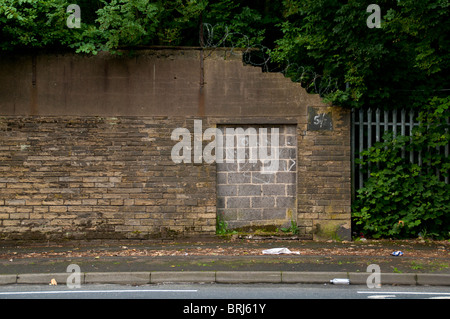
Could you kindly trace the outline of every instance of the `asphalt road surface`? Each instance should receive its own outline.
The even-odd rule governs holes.
[[[450,299],[450,287],[430,286],[386,286],[376,289],[370,289],[365,286],[351,285],[334,285],[330,284],[322,285],[288,284],[176,284],[132,286],[103,284],[101,285],[84,285],[79,288],[69,288],[65,285],[52,286],[42,285],[12,285],[0,286],[0,299],[165,299],[180,299],[185,300],[206,299],[235,300],[239,299],[246,300],[250,299],[271,300],[277,299],[281,300],[294,299]]]

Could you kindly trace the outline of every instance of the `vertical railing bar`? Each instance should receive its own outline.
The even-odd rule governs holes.
[[[440,171],[438,166],[436,166],[435,171],[435,173],[439,181],[441,178],[441,176]],[[440,154],[441,151],[439,146],[436,146],[435,149],[436,150],[436,154]]]
[[[405,120],[406,115],[406,111],[405,109],[401,109],[401,135],[404,136],[406,135],[405,130],[406,132],[406,125],[405,127],[406,118]],[[402,158],[405,158],[405,147],[402,147],[401,154]]]
[[[380,142],[380,110],[378,107],[376,110],[376,142]]]
[[[368,132],[367,141],[367,147],[368,149],[372,147],[372,110],[369,108],[367,111],[367,134]],[[370,178],[370,164],[369,162],[368,167],[367,178]]]
[[[381,112],[379,108],[377,108],[376,111],[376,141],[377,143],[380,142],[381,139],[380,134],[380,112]],[[377,164],[377,168],[381,167],[380,166],[378,161]]]
[[[354,200],[356,195],[355,192],[355,161],[355,130],[356,126],[355,119],[355,110],[353,107],[351,110],[351,189],[352,201]]]
[[[429,157],[431,153],[431,147],[428,144],[427,148],[426,153]],[[427,174],[430,174],[430,160],[428,160],[427,167]],[[427,133],[429,133],[429,130],[430,124],[427,124]],[[428,120],[427,121],[428,123]]]
[[[414,110],[410,110],[409,115],[409,121],[410,127],[409,126],[410,145],[412,142],[413,131],[414,123]],[[414,163],[414,152],[412,147],[411,146],[410,155],[410,163]]]
[[[368,135],[367,142],[368,140],[367,147],[368,148],[370,148],[372,145],[372,111],[373,110],[369,109],[367,111],[367,131]]]
[[[387,110],[385,110],[384,113],[384,127],[385,133],[388,129],[389,119],[389,115]]]
[[[441,180],[441,175],[440,170],[438,164],[435,169],[435,173],[439,181]],[[436,155],[440,156],[441,154],[441,147],[439,146],[437,146],[435,147]],[[440,119],[439,120],[439,121],[438,125],[442,125],[440,124],[442,123]]]
[[[422,160],[422,150],[419,150],[418,157],[418,165],[421,167],[423,163]],[[418,122],[419,124],[419,128],[421,124],[421,120],[419,120]],[[419,114],[418,115],[420,116],[420,111],[418,111]]]
[[[389,120],[389,114],[387,110],[385,110],[384,113],[384,133],[386,133],[388,131],[389,127],[388,128]],[[387,146],[385,146],[385,151],[387,148]]]
[[[392,121],[393,129],[393,137],[395,138],[397,134],[397,111],[395,108],[393,111],[393,123]]]
[[[444,154],[447,159],[449,155],[449,144],[447,143],[444,148]],[[449,175],[448,177],[449,171],[447,171],[444,180],[447,185],[449,182]],[[446,121],[447,125],[447,129],[446,127],[445,131],[447,134],[448,132],[449,118],[447,117]]]
[[[405,126],[406,120],[406,111],[407,110],[403,109],[401,111],[401,135],[405,136],[406,134],[406,124]]]
[[[361,153],[363,150],[364,146],[363,139],[364,131],[363,122],[364,114],[362,109],[360,109],[359,112],[359,156],[360,160],[362,160],[362,156]],[[362,166],[363,165],[359,164],[359,188],[362,188],[363,186],[363,179]]]

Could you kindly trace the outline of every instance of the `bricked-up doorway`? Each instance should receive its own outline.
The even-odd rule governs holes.
[[[216,215],[225,213],[229,227],[283,223],[289,225],[290,215],[296,217],[299,234],[304,239],[328,240],[334,238],[351,239],[351,110],[325,103],[318,94],[309,94],[301,85],[279,73],[261,72],[261,68],[245,64],[244,50],[158,47],[119,56],[107,54],[85,57],[76,54],[40,53],[25,53],[3,56],[0,62],[0,240],[31,239],[47,240],[84,239],[139,239],[207,236],[216,234]],[[281,145],[278,174],[262,175],[258,163],[217,163],[210,160],[214,152],[211,134],[215,133],[217,125],[235,125],[269,129],[281,123],[296,126],[280,126]],[[180,141],[172,138],[173,131],[184,133],[178,139],[191,140],[193,148],[184,148],[192,161],[177,163],[172,158],[173,149]],[[201,118],[203,124],[199,134],[195,132],[195,121]],[[36,82],[29,76],[35,68]],[[32,91],[25,83],[36,83]]]
[[[278,227],[289,227],[292,221],[297,222],[297,203],[296,196],[297,174],[297,146],[296,125],[217,125],[223,134],[224,154],[223,164],[217,161],[217,214],[225,220],[229,229],[237,229],[254,230],[273,226]],[[265,143],[267,152],[273,158],[277,157],[277,163],[270,161],[263,162],[264,145],[260,142]],[[238,153],[245,154],[245,160],[238,162]],[[278,140],[278,154],[274,153],[276,143],[271,142]],[[234,140],[232,145],[226,142]],[[227,161],[226,155],[231,157]]]

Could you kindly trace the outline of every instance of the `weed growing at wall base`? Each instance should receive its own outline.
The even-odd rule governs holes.
[[[217,235],[221,235],[234,234],[238,232],[228,229],[228,225],[226,221],[223,213],[218,213],[216,217],[216,233]]]

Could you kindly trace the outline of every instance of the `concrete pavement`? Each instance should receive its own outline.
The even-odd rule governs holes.
[[[324,284],[328,283],[335,278],[344,278],[349,279],[350,284],[366,285],[369,273],[337,272],[298,272],[254,271],[189,271],[183,272],[175,271],[161,272],[94,272],[80,273],[79,285],[92,284],[121,284],[136,285],[170,283],[225,283],[229,284],[256,283],[285,283]],[[380,281],[381,285],[421,285],[450,286],[450,274],[434,274],[412,273],[407,274],[389,273],[382,273]],[[71,273],[40,273],[38,274],[14,274],[0,275],[0,285],[15,284],[49,284],[53,278],[57,283],[65,285]],[[75,281],[68,282],[74,284]]]
[[[0,243],[0,285],[13,284],[49,284],[53,278],[58,284],[66,285],[68,278],[73,284],[75,274],[67,270],[68,265],[77,265],[80,270],[77,278],[81,285],[107,283],[135,285],[169,283],[287,283],[324,284],[335,278],[348,278],[351,284],[366,284],[368,277],[373,274],[366,269],[369,264],[377,264],[380,268],[380,281],[382,285],[427,285],[450,286],[450,246],[445,242],[374,242],[360,243],[352,242],[344,243],[289,240],[242,240],[232,241],[214,238],[209,240],[139,241],[120,242],[110,241],[49,243]],[[286,247],[294,251],[299,251],[300,255],[262,255],[256,253],[260,250],[275,247]],[[386,252],[400,249],[405,252],[401,258],[392,256]],[[129,255],[121,255],[125,249]],[[371,255],[363,255],[370,250]]]

